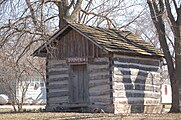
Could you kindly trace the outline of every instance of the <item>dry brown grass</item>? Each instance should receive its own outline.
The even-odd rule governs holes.
[[[52,112],[34,112],[36,113],[31,112],[27,112],[17,113],[9,112],[9,110],[0,110],[0,120],[181,120],[181,114],[134,114],[122,115],[118,115],[103,113],[70,113]]]

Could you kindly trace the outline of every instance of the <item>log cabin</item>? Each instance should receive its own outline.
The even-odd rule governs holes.
[[[46,78],[47,100],[46,111],[74,111],[97,112],[99,111],[111,113],[160,113],[162,108],[161,101],[161,63],[163,55],[160,51],[134,34],[128,31],[122,31],[114,29],[108,29],[78,24],[68,24],[49,38],[48,43],[44,44],[34,51],[33,56],[46,57]]]

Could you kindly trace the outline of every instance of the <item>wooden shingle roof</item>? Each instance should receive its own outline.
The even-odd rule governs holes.
[[[89,26],[83,25],[73,24],[73,26],[85,35],[96,42],[99,45],[105,49],[110,52],[117,52],[128,53],[132,53],[146,55],[154,55],[163,56],[161,52],[149,43],[145,42],[145,41],[129,31],[121,31],[113,29],[107,29],[96,27]]]
[[[129,31],[121,31],[113,29],[107,29],[98,27],[94,27],[85,25],[75,24],[68,24],[65,28],[60,31],[59,31],[52,36],[50,40],[51,43],[56,37],[57,36],[61,35],[64,31],[70,27],[71,28],[77,31],[86,37],[91,40],[105,50],[109,52],[123,53],[128,54],[126,53],[132,54],[136,54],[152,56],[163,56],[163,54],[157,49],[149,43],[146,42],[134,34]],[[45,48],[45,44],[44,47],[42,46],[38,49],[44,50],[42,49]],[[34,54],[36,55],[38,53]]]

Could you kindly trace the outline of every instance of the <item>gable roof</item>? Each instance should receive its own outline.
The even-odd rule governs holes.
[[[71,29],[74,29],[75,30],[98,46],[107,52],[120,53],[139,55],[156,56],[163,56],[163,54],[157,49],[149,43],[146,42],[134,34],[128,31],[121,31],[113,29],[107,29],[98,27],[94,27],[85,25],[77,24],[69,24],[66,26],[61,30],[57,32],[50,38],[49,43],[43,45],[36,50],[33,54],[35,56],[44,56],[45,53],[46,55],[46,48],[48,44],[49,44],[57,38],[57,37],[62,35],[66,33],[64,32]]]

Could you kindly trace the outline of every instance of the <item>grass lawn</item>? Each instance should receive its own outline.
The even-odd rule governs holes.
[[[5,110],[0,109],[0,120],[181,120],[181,114],[138,114],[118,115],[103,113],[70,113],[52,112],[30,112],[14,113],[9,111],[9,109],[3,109]]]

